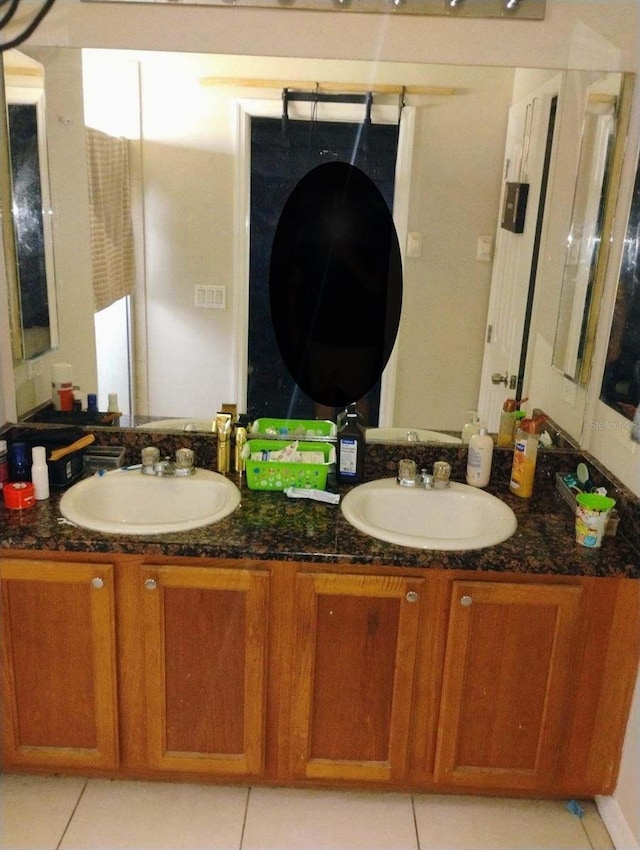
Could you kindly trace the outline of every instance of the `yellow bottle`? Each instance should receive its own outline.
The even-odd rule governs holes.
[[[510,481],[510,491],[522,498],[532,497],[539,438],[537,431],[537,421],[532,419],[522,419],[516,435],[513,462]]]

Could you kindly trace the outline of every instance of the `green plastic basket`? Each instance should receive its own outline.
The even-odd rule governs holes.
[[[250,432],[252,436],[272,439],[287,440],[319,440],[336,439],[336,424],[330,420],[312,420],[265,418],[259,418],[252,423]]]
[[[310,451],[316,452],[323,451],[324,463],[293,463],[264,460],[252,460],[248,457],[245,463],[246,478],[248,489],[267,491],[282,491],[290,487],[325,490],[329,469],[335,462],[335,447],[327,442],[298,442],[298,448],[301,452]],[[261,440],[250,439],[247,443],[249,454],[276,451],[289,445],[292,441],[280,441],[271,439]]]

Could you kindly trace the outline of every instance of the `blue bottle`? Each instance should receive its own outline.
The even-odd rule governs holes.
[[[31,481],[30,462],[28,457],[26,444],[22,442],[17,442],[12,444],[10,449],[9,464],[9,473],[11,482]]]

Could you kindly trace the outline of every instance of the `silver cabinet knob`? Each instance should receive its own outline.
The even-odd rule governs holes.
[[[104,580],[99,577],[95,577],[91,580],[91,584],[93,588],[98,589],[102,588],[104,585]]]
[[[460,598],[460,604],[465,607],[467,607],[471,605],[473,601],[472,597],[468,595],[465,595]]]
[[[147,590],[153,590],[157,588],[157,582],[155,579],[149,578],[145,580],[144,585]]]
[[[405,598],[407,602],[413,603],[417,602],[419,597],[417,592],[415,591],[408,591]]]

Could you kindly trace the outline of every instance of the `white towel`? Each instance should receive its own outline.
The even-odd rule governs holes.
[[[96,312],[103,309],[123,297],[133,292],[135,277],[134,254],[130,193],[128,143],[126,139],[113,137],[92,128],[86,128],[86,138],[89,182],[90,226],[94,304]]]

